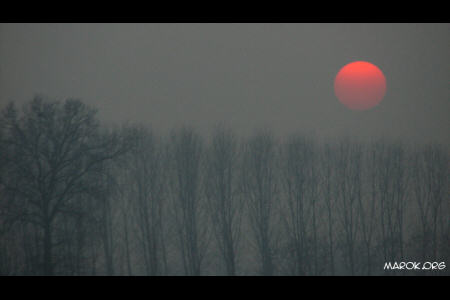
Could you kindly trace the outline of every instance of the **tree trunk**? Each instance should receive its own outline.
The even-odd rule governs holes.
[[[51,224],[49,220],[46,220],[44,226],[44,243],[43,264],[43,269],[44,275],[48,276],[52,276],[53,274],[52,257],[52,237]]]

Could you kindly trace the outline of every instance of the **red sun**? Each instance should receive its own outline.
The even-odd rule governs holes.
[[[335,93],[340,102],[352,110],[367,110],[379,104],[382,100],[386,91],[386,80],[384,75],[378,67],[368,62],[361,61],[357,61],[348,64],[341,68],[335,79],[334,86]]]

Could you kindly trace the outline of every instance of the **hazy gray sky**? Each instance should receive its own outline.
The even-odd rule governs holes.
[[[78,98],[97,107],[103,120],[120,122],[125,121],[145,122],[162,131],[185,124],[191,124],[206,133],[217,122],[224,121],[243,135],[259,127],[270,127],[278,136],[298,131],[314,133],[320,136],[341,135],[370,137],[385,136],[423,142],[431,139],[450,145],[450,89],[450,24],[0,24],[0,105],[12,100],[22,104],[37,94],[59,99],[70,97]],[[384,72],[387,80],[387,92],[382,104],[368,111],[351,111],[340,103],[334,95],[333,85],[334,77],[342,66],[357,59],[372,62]]]

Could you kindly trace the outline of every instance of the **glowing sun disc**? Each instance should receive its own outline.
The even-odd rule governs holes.
[[[334,83],[335,94],[341,103],[353,110],[366,110],[372,108],[381,102],[386,92],[386,80],[382,71],[376,65],[363,61],[357,61],[348,64],[341,68],[337,74]]]

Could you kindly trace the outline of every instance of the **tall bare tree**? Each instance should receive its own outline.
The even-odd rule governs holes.
[[[322,193],[326,211],[325,211],[327,223],[328,248],[330,271],[331,275],[335,275],[335,253],[334,246],[335,248],[334,228],[335,222],[336,198],[335,171],[334,169],[336,156],[334,152],[334,149],[330,143],[326,143],[322,145],[322,149],[319,153],[319,163],[321,169],[319,182],[322,187]]]
[[[285,222],[290,241],[289,245],[293,252],[293,258],[294,274],[301,275],[312,274],[317,253],[314,248],[315,234],[317,229],[314,225],[316,216],[314,192],[317,187],[312,169],[314,168],[313,159],[314,152],[312,140],[299,136],[293,136],[286,143],[283,155],[283,182],[286,191],[287,207],[284,211],[288,214],[283,218]]]
[[[261,264],[261,275],[273,275],[275,270],[273,261],[274,251],[273,238],[274,204],[277,200],[278,185],[276,173],[276,144],[274,138],[268,131],[260,132],[250,138],[245,148],[243,167],[243,182],[244,190],[248,206],[249,217],[249,221],[256,240],[256,244]]]
[[[406,165],[403,145],[398,143],[389,142],[381,140],[376,143],[372,146],[376,169],[373,174],[379,199],[379,216],[381,231],[381,238],[384,260],[389,261],[404,258],[403,224],[405,209],[405,198],[407,194],[408,177],[406,171]]]
[[[413,184],[415,196],[418,206],[418,212],[421,220],[422,236],[422,250],[421,256],[424,261],[430,251],[432,260],[437,259],[438,239],[438,221],[441,214],[443,213],[441,209],[444,207],[449,208],[445,204],[445,199],[448,199],[448,154],[439,145],[433,144],[422,148],[414,153],[413,164]],[[428,252],[428,246],[432,247]]]
[[[336,150],[337,155],[336,164],[336,176],[338,209],[339,219],[343,230],[344,252],[346,259],[347,265],[351,275],[355,275],[356,270],[355,251],[356,241],[357,243],[358,225],[357,208],[358,200],[361,196],[361,177],[362,151],[359,143],[345,139],[338,142]]]
[[[227,275],[236,275],[237,248],[240,235],[241,221],[243,208],[242,203],[242,198],[238,175],[238,171],[239,163],[237,138],[230,129],[221,126],[216,128],[212,140],[210,148],[207,153],[205,188],[206,195],[208,202],[208,206],[217,243],[225,265]]]
[[[11,164],[9,171],[9,179],[6,183],[6,190],[15,194],[23,203],[20,218],[38,226],[42,229],[42,273],[46,275],[54,274],[53,250],[54,246],[53,234],[55,221],[63,211],[71,207],[77,196],[89,190],[89,184],[86,180],[87,174],[104,162],[112,159],[124,152],[119,136],[114,134],[104,135],[100,132],[95,110],[76,100],[68,100],[63,103],[46,101],[40,98],[36,97],[24,107],[23,113],[19,114],[12,103],[5,109],[2,116],[5,128],[5,134],[4,145],[8,148],[5,152]]]
[[[184,270],[186,275],[201,275],[201,267],[208,242],[205,206],[201,191],[201,156],[203,152],[203,143],[201,137],[191,128],[183,127],[178,131],[173,133],[171,139],[171,150],[170,148],[172,166],[170,182],[170,187],[173,200],[173,208],[175,216],[176,227],[178,234],[181,256]]]
[[[377,158],[378,152],[378,143],[371,143],[364,153],[365,153],[364,160],[364,166],[366,171],[362,175],[365,180],[366,192],[358,200],[358,209],[359,221],[361,232],[362,241],[365,248],[367,275],[372,275],[373,255],[375,251],[373,250],[378,218],[377,214],[379,207],[378,203],[379,201],[379,184],[378,182],[379,162]]]
[[[166,181],[166,174],[164,170],[163,148],[158,138],[150,131],[142,127],[136,129],[136,144],[128,159],[129,177],[129,184],[128,189],[130,189],[129,197],[133,204],[135,220],[138,229],[140,244],[142,248],[146,273],[148,275],[158,275],[165,274],[167,270],[166,252],[164,244],[163,211],[164,213],[164,197]]]

